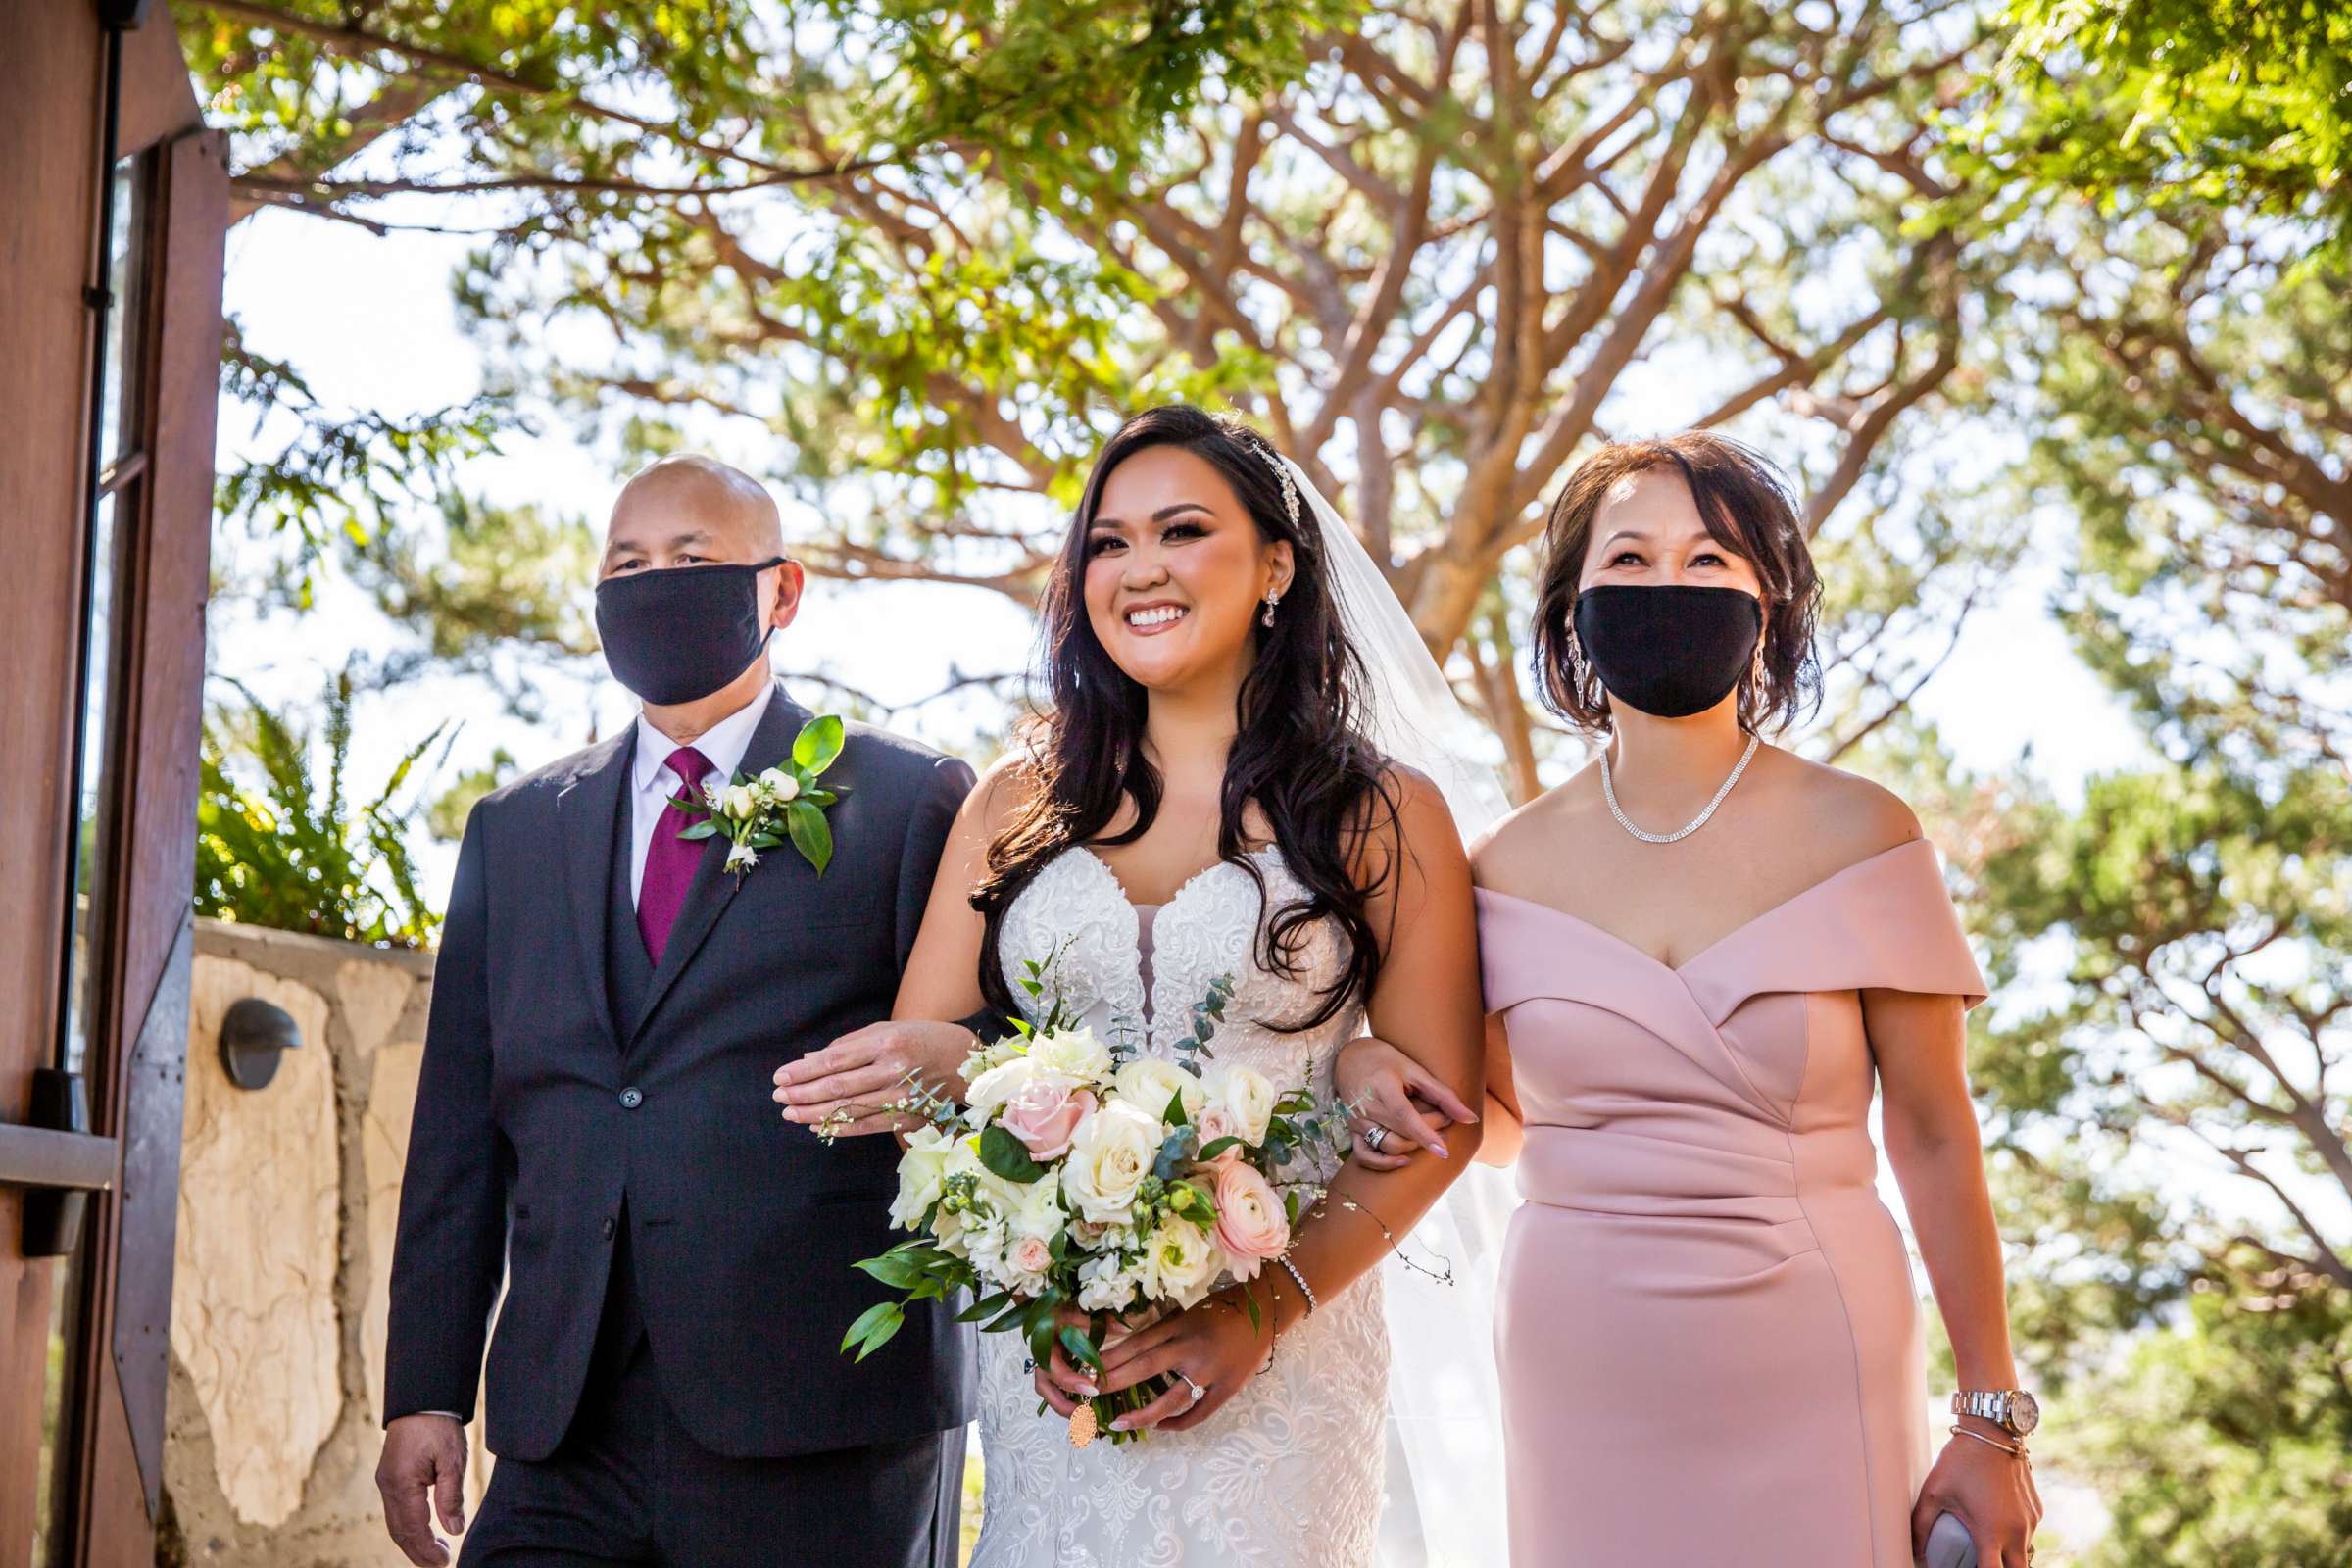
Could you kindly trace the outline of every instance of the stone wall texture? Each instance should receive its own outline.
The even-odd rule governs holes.
[[[431,957],[203,920],[197,923],[165,1459],[166,1520],[163,1562],[258,1568],[392,1568],[406,1561],[384,1534],[373,1475],[380,1450],[386,1291],[400,1182],[421,1057]],[[296,1019],[304,1045],[282,1055],[274,1080],[254,1092],[230,1083],[217,1049],[220,1020],[232,1004],[250,995],[276,1004]],[[489,1474],[476,1421],[466,1488],[469,1518]]]

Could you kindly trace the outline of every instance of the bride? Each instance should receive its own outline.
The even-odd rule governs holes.
[[[1365,671],[1343,610],[1334,555],[1361,551],[1297,470],[1252,431],[1188,407],[1161,407],[1132,417],[1099,455],[1045,598],[1042,634],[1051,706],[964,803],[945,852],[890,1024],[872,1026],[806,1058],[777,1091],[791,1119],[810,1123],[874,1101],[906,1071],[949,1084],[976,1036],[956,1018],[1042,1011],[1056,996],[1101,1037],[1168,1059],[1215,979],[1234,980],[1214,1053],[1329,1100],[1335,1054],[1366,1024],[1470,1104],[1482,1103],[1482,1008],[1469,869],[1446,797],[1428,776],[1389,760],[1372,743]],[[1378,1266],[1476,1152],[1478,1128],[1461,1119],[1425,1159],[1386,1172],[1323,1159],[1324,1200],[1301,1215],[1287,1258],[1106,1348],[1100,1393],[1166,1377],[1169,1391],[1114,1424],[1151,1430],[1144,1442],[1071,1446],[1066,1416],[1097,1389],[1059,1354],[1033,1368],[1018,1335],[978,1337],[985,1503],[974,1568],[1121,1568],[1176,1564],[1369,1565],[1383,1509],[1390,1342]],[[1020,987],[1028,964],[1046,967],[1043,999]]]

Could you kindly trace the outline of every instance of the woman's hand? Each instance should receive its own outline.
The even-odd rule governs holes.
[[[1089,1372],[1071,1363],[1059,1340],[1058,1328],[1077,1327],[1083,1335],[1091,1324],[1087,1314],[1072,1307],[1063,1307],[1056,1314],[1057,1329],[1046,1363],[1033,1365],[1033,1387],[1050,1407],[1064,1417],[1073,1414],[1080,1399],[1092,1398],[1099,1391]],[[1115,1323],[1109,1334],[1115,1337],[1120,1331]]]
[[[1951,1436],[1925,1482],[1911,1517],[1914,1558],[1924,1557],[1928,1536],[1939,1514],[1951,1512],[1968,1528],[1976,1545],[1980,1568],[2027,1568],[2032,1556],[2032,1539],[2044,1512],[2030,1464],[1970,1436]]]
[[[1447,1126],[1479,1119],[1452,1090],[1404,1053],[1383,1040],[1366,1035],[1345,1045],[1334,1063],[1334,1087],[1342,1103],[1350,1108],[1349,1125],[1355,1139],[1350,1157],[1368,1170],[1395,1170],[1410,1162],[1415,1145],[1447,1158],[1443,1133]]]
[[[865,1026],[781,1067],[773,1074],[773,1100],[783,1105],[785,1120],[814,1126],[839,1118],[825,1130],[835,1137],[904,1130],[922,1125],[925,1117],[893,1114],[884,1108],[906,1096],[916,1084],[941,1098],[959,1099],[965,1090],[958,1069],[977,1042],[973,1032],[959,1023],[901,1019]]]
[[[1200,1425],[1235,1396],[1265,1364],[1271,1348],[1271,1308],[1261,1304],[1261,1325],[1254,1325],[1235,1291],[1210,1296],[1192,1308],[1170,1316],[1104,1346],[1101,1390],[1110,1396],[1165,1375],[1172,1386],[1139,1409],[1122,1413],[1109,1424],[1118,1432],[1158,1428],[1175,1433]]]

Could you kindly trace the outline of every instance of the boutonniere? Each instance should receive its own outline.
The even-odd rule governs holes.
[[[832,838],[825,812],[847,790],[822,788],[816,781],[844,750],[844,725],[838,715],[815,715],[801,729],[786,761],[749,778],[739,771],[725,784],[705,783],[701,797],[690,795],[672,799],[681,809],[704,818],[680,833],[682,839],[699,840],[724,833],[731,842],[723,868],[740,879],[759,862],[760,852],[790,841],[821,877],[832,856]]]

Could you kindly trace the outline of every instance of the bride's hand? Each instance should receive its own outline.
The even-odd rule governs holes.
[[[1415,1144],[1446,1158],[1447,1152],[1443,1135],[1446,1126],[1478,1119],[1451,1089],[1396,1047],[1375,1037],[1363,1036],[1345,1045],[1334,1062],[1334,1088],[1340,1102],[1350,1108],[1348,1124],[1355,1138],[1350,1157],[1368,1170],[1393,1170],[1409,1163]]]
[[[1088,1373],[1070,1362],[1056,1333],[1047,1362],[1033,1366],[1033,1387],[1054,1412],[1066,1417],[1074,1413],[1078,1400],[1093,1397],[1097,1390]],[[1089,1315],[1074,1308],[1064,1306],[1056,1314],[1057,1327],[1077,1327],[1083,1334],[1089,1327]]]
[[[1246,1307],[1226,1291],[1105,1347],[1101,1389],[1111,1395],[1166,1374],[1172,1386],[1143,1407],[1122,1414],[1110,1423],[1114,1430],[1129,1431],[1154,1428],[1178,1433],[1205,1421],[1234,1396],[1267,1362],[1271,1322],[1253,1326]],[[1196,1400],[1188,1380],[1202,1392]]]
[[[923,1125],[924,1117],[893,1115],[882,1108],[906,1096],[916,1082],[943,1098],[959,1099],[964,1090],[958,1069],[977,1042],[971,1030],[959,1024],[917,1020],[897,1020],[865,1026],[778,1068],[774,1074],[772,1099],[783,1105],[786,1120],[812,1126],[840,1117],[827,1131],[836,1137],[904,1130]]]

